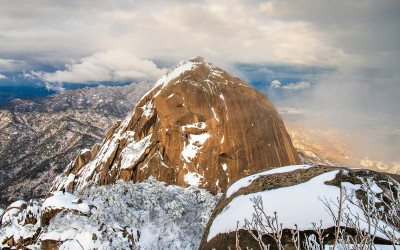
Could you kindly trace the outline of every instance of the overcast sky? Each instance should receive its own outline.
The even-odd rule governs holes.
[[[171,67],[186,59],[197,56],[203,56],[207,62],[211,62],[242,78],[266,94],[281,106],[303,107],[321,112],[330,119],[359,131],[361,122],[370,119],[372,114],[382,114],[382,118],[376,119],[372,127],[376,130],[390,131],[389,137],[359,143],[378,151],[383,148],[399,146],[400,128],[399,116],[400,98],[400,0],[307,0],[269,1],[247,0],[182,0],[160,1],[138,0],[99,0],[93,1],[71,0],[0,0],[0,86],[19,84],[41,84],[50,88],[60,88],[64,83],[75,84],[81,83],[90,84],[102,82],[129,82],[145,80],[155,81]],[[371,138],[367,129],[362,138]],[[374,143],[385,140],[389,143]]]
[[[268,92],[280,89],[287,92],[303,90],[320,95],[327,106],[343,95],[345,107],[352,98],[357,100],[357,105],[362,105],[362,101],[366,96],[380,109],[387,110],[399,103],[400,41],[400,0],[365,0],[359,1],[343,0],[327,1],[315,0],[281,1],[233,0],[208,1],[196,0],[149,1],[139,0],[112,1],[108,0],[87,1],[75,0],[64,1],[58,0],[0,0],[0,83],[12,84],[11,79],[34,79],[52,84],[69,83],[93,83],[104,81],[125,82],[141,80],[155,80],[166,72],[166,68],[176,65],[179,61],[201,55],[207,61],[219,66]]]

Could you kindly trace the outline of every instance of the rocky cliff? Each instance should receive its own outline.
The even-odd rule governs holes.
[[[161,78],[153,89],[139,101],[133,114],[124,121],[115,124],[100,147],[95,147],[85,156],[78,156],[77,161],[69,165],[65,172],[54,184],[53,190],[60,190],[64,188],[68,191],[78,190],[91,183],[102,185],[112,183],[119,179],[129,181],[140,182],[151,176],[168,184],[200,186],[214,193],[226,190],[229,185],[244,176],[258,170],[275,168],[299,163],[299,159],[277,111],[267,97],[250,87],[247,83],[208,63],[203,62],[202,58],[196,58],[181,63],[167,75]]]

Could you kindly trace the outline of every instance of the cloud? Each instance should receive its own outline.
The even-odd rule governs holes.
[[[297,83],[291,83],[284,85],[282,85],[280,81],[276,80],[273,80],[270,86],[273,88],[280,88],[290,90],[300,90],[304,89],[309,88],[311,87],[310,83],[305,81],[295,82]]]
[[[281,87],[281,83],[277,80],[273,80],[271,83],[271,87],[274,88],[280,88]]]
[[[50,73],[42,72],[32,72],[31,75],[39,78],[45,82],[56,83],[85,83],[111,81],[118,82],[127,82],[137,80],[153,80],[157,79],[162,75],[166,73],[166,69],[159,69],[152,61],[138,58],[131,54],[130,52],[122,50],[111,50],[106,52],[96,53],[88,57],[83,58],[77,63],[65,65],[66,70],[58,70],[55,72]]]
[[[353,26],[343,25],[332,27],[333,21],[320,14],[326,11],[318,1],[287,1],[244,1],[174,0],[166,2],[141,0],[133,2],[127,0],[113,1],[100,0],[95,2],[73,1],[55,3],[49,0],[43,0],[33,4],[28,0],[22,0],[20,7],[6,1],[0,10],[0,29],[2,36],[0,40],[0,54],[26,62],[26,70],[39,64],[61,65],[70,64],[71,60],[79,60],[99,52],[120,49],[128,51],[139,58],[149,58],[153,60],[165,60],[175,62],[199,55],[203,56],[218,65],[225,67],[237,62],[248,63],[261,63],[268,62],[284,64],[318,65],[336,66],[344,62],[359,60],[360,55],[347,48],[349,39],[356,44],[368,44],[369,40],[363,34],[370,34],[372,29],[360,34],[353,30],[364,24],[361,19]],[[334,6],[330,6],[329,13],[336,14],[345,20],[351,20],[350,10],[342,14],[341,4],[346,5],[347,1],[339,1]],[[350,5],[351,13],[372,15],[357,5]],[[366,8],[374,7],[373,3],[367,2]],[[346,43],[335,43],[345,39]],[[341,37],[337,41],[335,34]]]
[[[20,60],[6,59],[0,58],[0,71],[5,72],[12,72],[19,71],[24,69],[24,66],[26,66],[24,62]]]
[[[62,84],[58,83],[54,83],[44,82],[43,84],[39,84],[39,86],[43,86],[49,91],[61,92],[65,90],[66,89],[62,87]]]
[[[7,79],[7,77],[1,74],[0,75],[0,79]]]

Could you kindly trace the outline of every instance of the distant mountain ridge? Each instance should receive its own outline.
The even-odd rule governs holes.
[[[46,194],[55,176],[62,172],[66,166],[82,149],[91,147],[103,139],[108,129],[119,119],[124,118],[126,114],[134,108],[138,100],[152,87],[153,83],[141,82],[124,86],[112,87],[100,86],[68,91],[40,98],[16,99],[0,110],[0,177],[0,207],[4,207],[15,200],[42,197]]]

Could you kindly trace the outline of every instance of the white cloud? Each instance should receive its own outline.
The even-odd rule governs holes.
[[[273,80],[271,83],[271,87],[276,88],[280,88],[281,86],[281,85],[280,81],[276,80]]]
[[[6,72],[10,72],[16,71],[23,70],[23,67],[26,66],[23,61],[10,59],[6,59],[0,58],[0,71]],[[1,33],[1,29],[0,31]]]
[[[0,79],[7,79],[7,77],[1,74],[0,75]]]
[[[284,85],[282,85],[280,81],[276,80],[272,81],[270,86],[273,88],[281,88],[291,90],[299,90],[309,88],[311,87],[310,83],[305,81],[301,81],[296,83],[291,83]]]
[[[65,82],[72,83],[85,83],[107,81],[124,82],[138,80],[155,80],[165,73],[167,69],[159,69],[152,61],[138,58],[129,52],[122,50],[111,50],[106,52],[96,53],[91,56],[81,59],[80,62],[66,65],[66,70],[60,70],[51,73],[41,72],[32,72],[31,75],[35,76],[46,82],[55,83],[61,83]]]
[[[91,2],[84,1],[60,2],[54,3],[48,0],[43,0],[33,5],[31,1],[23,0],[20,5],[5,3],[0,10],[0,33],[8,39],[0,39],[0,54],[6,54],[13,58],[23,58],[33,63],[38,62],[53,65],[67,64],[72,60],[91,55],[97,52],[119,49],[127,50],[139,58],[148,58],[174,62],[199,55],[223,67],[236,62],[249,63],[265,63],[294,64],[326,66],[335,66],[345,62],[355,62],[359,55],[342,48],[341,44],[337,44],[330,34],[337,34],[338,30],[328,25],[335,22],[327,22],[320,26],[318,13],[325,13],[316,11],[312,1],[303,5],[301,1],[289,1],[282,4],[278,1],[265,2],[241,1],[223,1],[195,0],[188,1],[174,0],[166,2],[141,0],[133,2],[125,0],[115,2],[102,0]],[[354,32],[340,32],[352,36],[356,36]],[[347,25],[341,25],[340,30],[346,29]],[[295,12],[296,8],[302,10],[299,14]]]
[[[65,90],[62,86],[61,84],[57,83],[51,83],[45,82],[44,85],[45,88],[50,91],[60,92],[64,90]]]
[[[297,90],[309,88],[311,86],[309,82],[301,81],[300,82],[294,83],[290,83],[284,86],[283,87],[283,88],[291,90]]]

